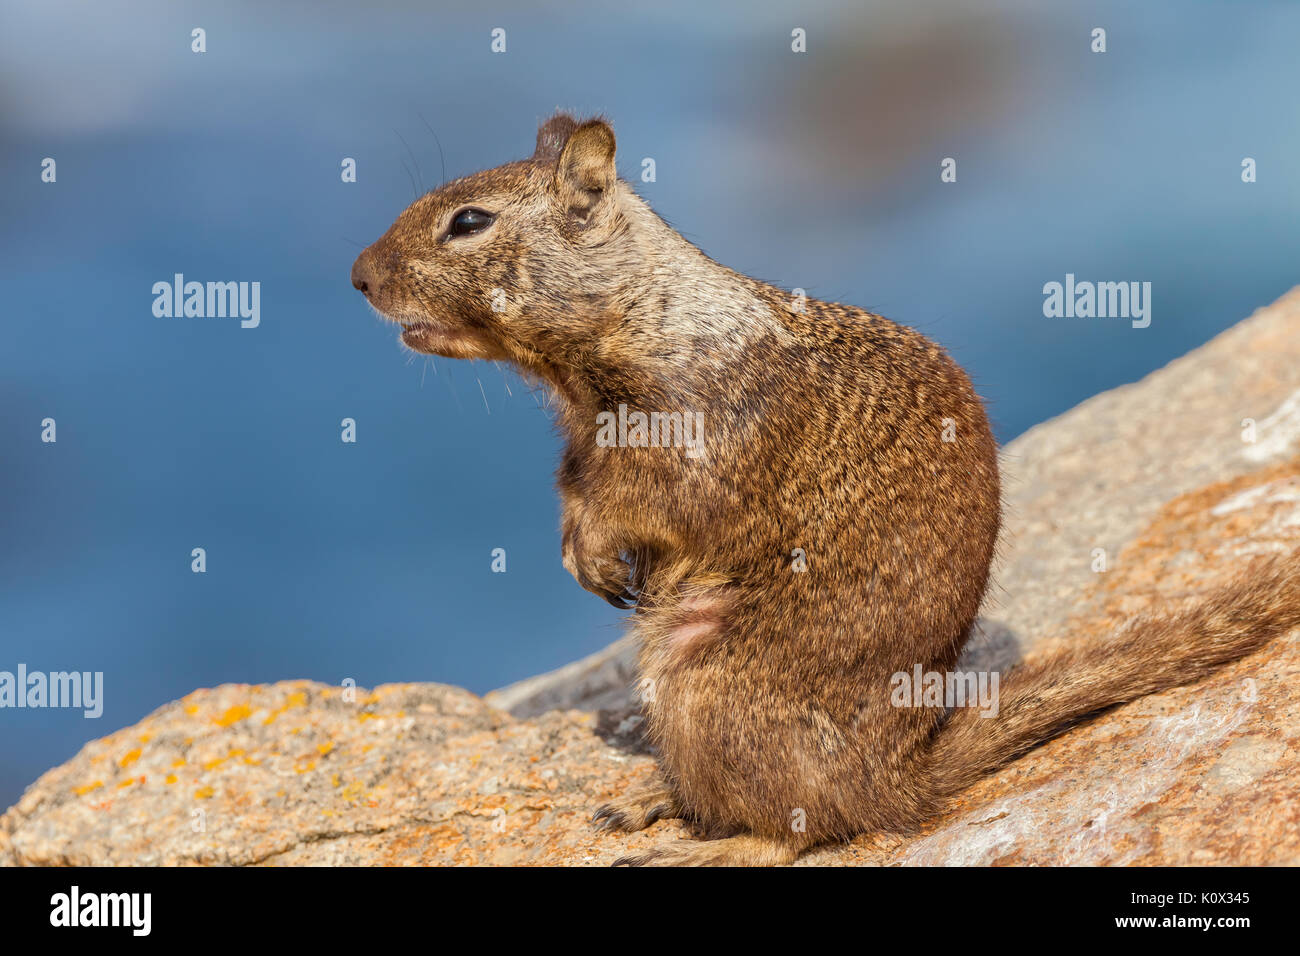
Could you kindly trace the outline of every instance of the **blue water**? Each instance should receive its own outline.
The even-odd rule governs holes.
[[[619,136],[620,168],[629,179],[653,156],[658,179],[638,187],[664,216],[721,262],[789,288],[870,307],[937,337],[973,372],[1004,441],[1100,390],[1134,380],[1210,338],[1300,280],[1300,130],[1295,122],[1300,6],[1287,3],[1103,3],[1080,15],[1029,3],[657,4],[539,10],[525,4],[134,4],[129,9],[2,0],[0,64],[0,669],[103,671],[104,716],[92,722],[69,710],[0,710],[0,806],[80,746],[199,686],[305,677],[331,682],[445,681],[481,692],[594,651],[619,635],[621,614],[580,589],[561,568],[552,474],[559,446],[537,395],[504,368],[410,358],[348,283],[349,264],[423,185],[530,154],[536,122],[558,106],[609,115]],[[1152,323],[1044,319],[1042,285],[1070,272],[1082,279],[1152,282]],[[261,324],[154,317],[152,285],[179,272],[194,280],[261,282]],[[1108,52],[1089,52],[1089,30],[1107,28]],[[957,158],[958,182],[940,183],[939,161]],[[790,52],[791,28],[808,30],[808,53]],[[340,182],[342,157],[357,159],[358,183]],[[489,30],[506,28],[507,52],[491,54]],[[1240,182],[1244,156],[1258,160],[1258,183]],[[340,442],[342,418],[357,420],[358,443]],[[190,52],[193,27],[207,29],[207,53]],[[491,550],[506,548],[508,572],[491,573]],[[207,573],[190,572],[194,547],[207,549]],[[57,160],[57,182],[40,182],[42,158]],[[57,443],[40,441],[44,418],[57,420]]]

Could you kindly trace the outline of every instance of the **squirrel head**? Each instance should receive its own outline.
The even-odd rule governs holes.
[[[545,375],[591,346],[632,298],[627,277],[637,271],[639,258],[622,199],[632,191],[618,180],[615,168],[615,137],[608,123],[598,118],[582,122],[561,112],[538,129],[535,153],[528,159],[460,178],[424,195],[403,211],[385,234],[360,254],[352,268],[352,282],[378,312],[403,326],[401,341],[414,351],[456,358],[505,359]]]

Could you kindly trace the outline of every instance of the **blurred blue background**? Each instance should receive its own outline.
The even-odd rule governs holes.
[[[140,2],[122,5],[3,1],[0,59],[0,669],[104,671],[105,715],[93,722],[72,711],[0,710],[0,807],[82,745],[199,686],[307,677],[329,682],[446,681],[481,692],[587,654],[619,636],[621,614],[580,589],[561,568],[553,472],[559,445],[535,393],[502,367],[411,357],[348,284],[351,260],[425,186],[529,154],[537,123],[557,107],[608,114],[619,136],[619,170],[638,180],[643,156],[656,159],[658,181],[637,186],[663,216],[722,263],[789,288],[869,307],[936,336],[974,375],[1003,441],[1101,390],[1139,378],[1276,298],[1299,278],[1300,190],[1297,185],[1300,4],[1178,1],[1140,3],[938,2],[556,4]],[[1082,279],[1151,281],[1153,324],[1044,318],[1042,286],[1070,272]],[[262,326],[246,331],[233,319],[155,319],[151,286],[179,272],[196,281],[260,281]],[[207,548],[207,573],[190,573],[191,548]],[[1090,29],[1106,28],[1108,53],[1090,52]],[[790,52],[791,28],[807,29],[808,53]],[[958,159],[958,182],[940,183],[939,162]],[[508,573],[490,573],[491,549],[507,549]],[[340,442],[342,418],[358,421],[358,444]],[[1244,156],[1258,160],[1259,182],[1240,182]],[[44,417],[57,419],[58,444],[39,441]],[[340,182],[342,157],[357,159],[358,182]],[[207,53],[190,52],[191,28],[207,30]],[[57,183],[40,182],[41,159],[57,159]],[[490,52],[492,28],[506,29],[507,52]]]

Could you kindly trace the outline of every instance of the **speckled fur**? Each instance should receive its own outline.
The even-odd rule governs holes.
[[[601,825],[636,830],[665,815],[688,817],[722,840],[678,843],[631,859],[627,863],[764,864],[788,862],[809,846],[869,831],[911,829],[964,787],[1088,712],[1173,684],[1190,681],[1300,621],[1296,559],[1210,599],[1198,616],[1146,623],[1112,642],[1021,668],[1003,682],[1000,717],[981,720],[975,711],[891,707],[888,681],[897,672],[953,670],[985,591],[1001,514],[996,450],[983,407],[964,372],[933,341],[859,308],[794,297],[715,263],[654,214],[614,172],[614,134],[601,119],[582,123],[561,113],[542,126],[533,158],[456,180],[415,201],[353,267],[377,310],[409,325],[402,338],[412,349],[454,357],[505,359],[552,389],[566,446],[560,470],[563,563],[583,586],[620,606],[636,606],[649,731],[659,754],[663,785],[599,811]],[[680,448],[598,447],[595,417],[622,404],[633,410],[704,413],[704,455],[694,460]],[[450,218],[469,204],[496,214],[491,227],[479,235],[446,239]],[[492,309],[494,290],[504,291],[504,311]],[[795,548],[806,554],[806,571],[795,570]]]

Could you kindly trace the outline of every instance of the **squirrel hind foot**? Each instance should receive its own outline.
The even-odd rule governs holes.
[[[722,839],[705,841],[682,839],[614,860],[613,866],[707,866],[762,867],[791,864],[809,844],[799,841],[760,836],[755,834],[743,834]]]

